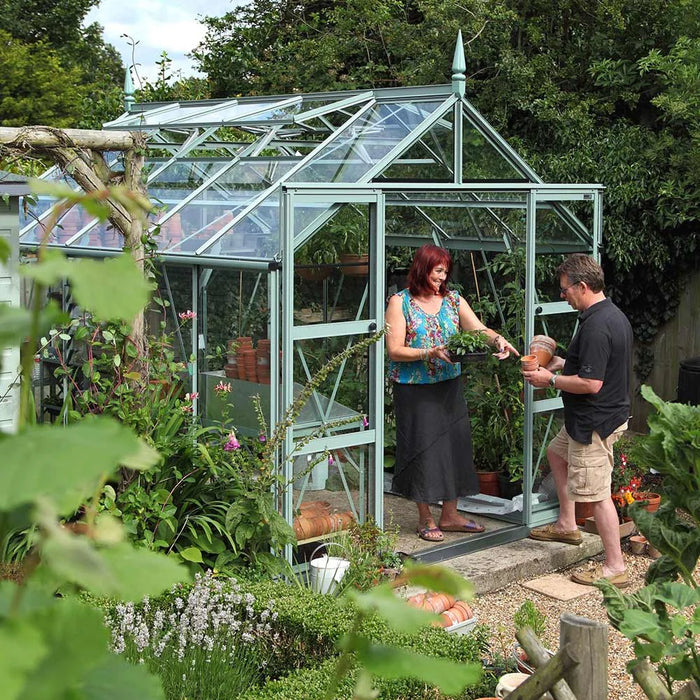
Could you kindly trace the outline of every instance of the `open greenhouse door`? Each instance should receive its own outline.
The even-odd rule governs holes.
[[[376,336],[384,324],[384,297],[383,194],[370,190],[349,193],[325,192],[321,187],[306,193],[304,185],[284,187],[282,196],[281,347],[282,353],[281,418],[311,381],[308,397],[292,416],[281,461],[286,489],[283,500],[283,514],[289,523],[311,503],[330,503],[333,518],[319,518],[315,524],[295,522],[300,545],[320,540],[354,521],[362,524],[369,515],[381,526],[383,519],[383,465],[384,341]],[[347,356],[334,361],[341,352]]]

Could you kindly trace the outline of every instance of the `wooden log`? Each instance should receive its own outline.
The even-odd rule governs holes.
[[[551,659],[551,658],[531,628],[526,626],[516,632],[516,637],[527,654],[529,659],[537,669],[546,665]],[[555,700],[578,700],[565,680],[562,678],[554,683],[550,689]]]
[[[133,148],[135,144],[134,136],[131,132],[123,131],[110,131],[71,129],[59,129],[47,126],[38,125],[19,127],[0,127],[0,143],[9,147],[22,149],[31,148],[39,148],[76,147],[102,151],[113,150],[127,150]]]
[[[507,695],[508,700],[539,700],[543,694],[553,688],[570,670],[578,665],[577,659],[573,656],[571,647],[567,645],[562,647],[546,664],[537,669],[533,675]]]
[[[573,654],[580,662],[574,667],[568,670],[565,679],[578,700],[608,700],[607,684],[608,668],[607,662],[608,650],[608,625],[568,613],[562,613],[560,620],[560,647],[571,645]]]
[[[635,681],[640,686],[647,697],[656,700],[700,700],[700,689],[696,683],[692,680],[682,687],[679,691],[672,695],[668,690],[665,684],[656,672],[652,666],[646,659],[633,661],[630,665],[630,670]]]

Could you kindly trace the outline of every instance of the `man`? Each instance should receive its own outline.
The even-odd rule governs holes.
[[[580,544],[581,536],[575,521],[575,502],[592,502],[595,521],[605,549],[605,561],[592,571],[572,575],[572,581],[589,586],[603,577],[620,588],[629,584],[620,545],[618,516],[611,496],[611,475],[613,464],[613,444],[626,429],[630,406],[630,373],[632,346],[632,330],[628,319],[604,294],[604,275],[601,267],[594,259],[583,254],[573,254],[558,267],[561,295],[579,313],[579,327],[570,345],[566,360],[554,356],[546,368],[524,373],[524,379],[537,388],[552,386],[562,391],[565,425],[548,446],[547,455],[556,486],[560,505],[559,518],[555,523],[533,529],[530,534],[532,539]]]

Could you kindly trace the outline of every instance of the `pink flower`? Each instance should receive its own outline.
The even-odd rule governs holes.
[[[193,401],[199,398],[199,393],[197,392],[193,392],[191,393],[187,393],[185,397],[186,401]]]
[[[221,381],[214,387],[214,391],[218,394],[223,395],[230,393],[232,389],[231,383],[225,383]]]
[[[258,438],[261,443],[265,443],[266,441],[266,437],[265,435],[261,433]]]
[[[188,309],[187,311],[179,313],[178,315],[181,320],[191,320],[196,318],[196,313],[191,310]]]
[[[191,405],[184,405],[181,407],[181,411],[187,413],[192,413],[193,411],[193,409]]]
[[[367,428],[369,426],[369,422],[367,417],[365,416],[363,416],[362,420],[362,424],[364,428]]]
[[[333,456],[329,454],[328,461],[328,466],[332,466],[334,464],[334,460]]]
[[[235,434],[233,432],[229,434],[228,439],[224,446],[224,451],[231,451],[236,450],[240,448],[240,444],[236,438]]]

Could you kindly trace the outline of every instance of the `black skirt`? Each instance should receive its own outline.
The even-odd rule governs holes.
[[[434,503],[439,500],[453,500],[480,492],[473,462],[470,425],[467,407],[460,378],[450,380],[433,384],[393,384],[393,391],[396,422],[396,461],[391,490],[416,502]]]

